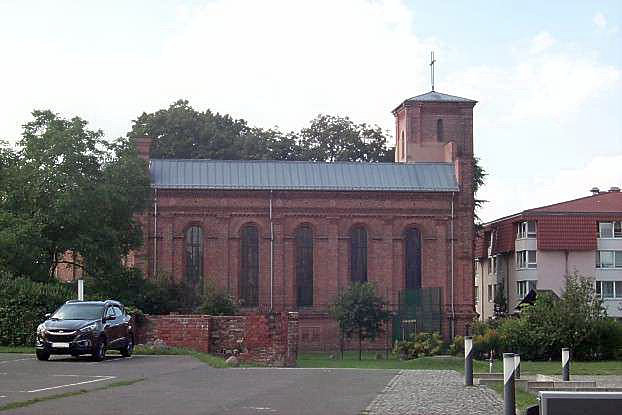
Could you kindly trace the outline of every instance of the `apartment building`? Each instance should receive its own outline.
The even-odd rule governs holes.
[[[594,279],[597,292],[603,299],[609,316],[622,317],[622,194],[618,187],[612,187],[608,192],[593,188],[591,196],[527,210],[486,223],[475,240],[475,260],[474,293],[477,314],[481,320],[487,320],[495,314],[495,298],[498,306],[505,306],[510,313],[514,312],[518,304],[532,288],[537,291],[550,290],[558,295],[562,294],[566,275],[577,273]]]

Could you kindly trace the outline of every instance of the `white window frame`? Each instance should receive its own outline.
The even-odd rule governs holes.
[[[537,238],[537,225],[536,221],[523,221],[518,224],[517,233],[517,239]],[[529,230],[531,224],[533,226],[533,230]]]
[[[618,250],[597,250],[596,253],[596,269],[622,269],[622,251]],[[602,260],[603,256],[602,253],[611,254],[611,262],[604,265]]]
[[[517,281],[517,296],[521,301],[533,288],[533,290],[537,290],[537,280],[520,280],[522,281]]]
[[[537,269],[537,250],[522,250],[520,251],[516,251],[516,270],[531,269]],[[533,255],[533,259],[529,257]]]
[[[622,221],[607,221],[605,222],[598,222],[598,237],[602,239],[622,239]],[[606,227],[610,227],[610,236],[603,236],[603,229]]]
[[[622,300],[622,281],[614,281],[596,280],[596,294],[604,300]],[[611,283],[612,287],[611,296],[606,297],[602,295],[602,289],[603,283]]]

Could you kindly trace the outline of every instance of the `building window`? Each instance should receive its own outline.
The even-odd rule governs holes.
[[[517,284],[517,295],[519,299],[523,299],[531,290],[536,290],[537,288],[537,281],[533,280],[528,280],[530,281],[518,281]]]
[[[475,304],[478,304],[479,302],[479,288],[478,286],[474,286],[474,300]]]
[[[438,119],[437,122],[437,141],[439,142],[443,142],[444,140],[444,132],[443,121],[442,119]]]
[[[537,255],[535,250],[525,250],[521,251],[516,251],[516,261],[517,269],[537,268]]]
[[[489,284],[487,287],[488,291],[487,292],[488,302],[492,302],[493,300],[493,285]]]
[[[351,234],[351,265],[350,263],[351,279],[352,282],[367,282],[367,262],[368,258],[367,253],[367,230],[361,226],[357,226],[352,229]]]
[[[622,268],[622,251],[596,251],[596,268]]]
[[[295,238],[296,274],[297,305],[300,307],[313,306],[313,235],[310,226],[302,225],[296,232]]]
[[[405,157],[405,135],[404,131],[402,131],[401,136],[400,151],[401,149],[401,159],[403,160]]]
[[[239,286],[240,299],[244,307],[254,307],[258,306],[259,294],[259,237],[257,227],[253,225],[247,225],[242,229],[241,236],[240,276],[239,280],[240,288]]]
[[[622,299],[622,281],[596,281],[596,294],[604,299]]]
[[[517,239],[530,238],[536,238],[537,233],[536,232],[536,221],[525,221],[518,224]]]
[[[617,221],[613,222],[599,222],[599,238],[622,238],[622,221]]]
[[[199,287],[202,281],[203,273],[203,232],[201,227],[193,226],[188,228],[185,235],[185,251],[186,257],[185,278],[186,282],[190,287],[195,288]]]
[[[421,241],[420,232],[416,229],[412,228],[405,232],[405,289],[410,290],[421,288],[422,283],[421,280]]]

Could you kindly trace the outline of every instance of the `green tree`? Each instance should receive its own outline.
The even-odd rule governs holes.
[[[370,126],[364,123],[356,124],[347,117],[343,117],[321,114],[311,121],[310,126],[301,130],[299,136],[299,141],[303,151],[303,156],[306,160],[331,162],[338,161],[383,162],[392,162],[394,158],[394,149],[386,147],[387,137],[379,126]]]
[[[51,280],[58,264],[64,262],[63,253],[73,251],[81,260],[75,265],[84,267],[88,274],[103,275],[120,267],[122,257],[142,243],[142,233],[134,215],[146,209],[150,193],[150,184],[144,161],[139,159],[131,142],[127,139],[111,144],[104,140],[102,132],[88,129],[87,122],[79,118],[65,119],[50,111],[33,111],[33,120],[25,124],[18,150],[9,157],[11,163],[6,163],[6,150],[3,157],[5,186],[0,201],[0,247],[8,249],[0,249],[0,263],[17,277],[22,276],[37,280]]]
[[[473,157],[473,193],[475,198],[474,201],[474,217],[476,224],[476,232],[480,227],[481,220],[477,213],[484,203],[489,202],[486,200],[476,198],[478,192],[484,185],[486,181],[486,177],[488,174],[483,168],[480,163],[482,161],[477,157]]]
[[[375,294],[375,288],[373,284],[369,283],[354,283],[344,292],[337,297],[330,309],[330,315],[338,321],[340,329],[343,335],[349,339],[356,335],[358,339],[359,349],[359,361],[362,357],[362,341],[367,339],[374,340],[384,332],[382,325],[383,322],[387,321],[391,318],[391,314],[387,309],[387,304],[383,299]]]
[[[393,149],[386,147],[387,137],[380,127],[354,123],[347,117],[320,115],[310,122],[310,126],[298,132],[283,133],[276,128],[266,129],[249,126],[244,119],[237,119],[208,110],[201,112],[196,110],[185,100],[178,100],[167,108],[151,113],[144,113],[135,120],[128,136],[134,138],[147,135],[154,139],[151,154],[154,158],[273,160],[350,161],[393,161]]]

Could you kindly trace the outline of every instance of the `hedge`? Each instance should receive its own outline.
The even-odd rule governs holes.
[[[7,346],[34,345],[35,336],[37,327],[44,319],[44,314],[52,312],[66,301],[75,297],[75,292],[70,285],[58,282],[41,283],[22,278],[13,278],[3,275],[0,279],[0,345]]]

